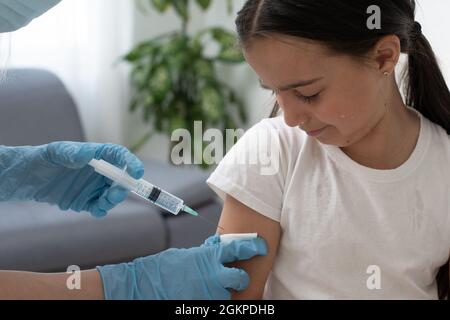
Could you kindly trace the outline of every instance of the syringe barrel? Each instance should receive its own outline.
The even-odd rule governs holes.
[[[103,160],[98,160],[94,159],[88,163],[100,174],[112,180],[122,186],[128,189],[137,195],[172,213],[177,216],[184,206],[184,201],[181,199],[153,185],[144,179],[136,180],[131,177],[123,170]]]
[[[148,200],[162,208],[170,212],[175,215],[179,214],[184,206],[184,201],[181,199],[151,184],[144,179],[139,180],[136,188],[132,191],[138,195]]]
[[[124,170],[117,167],[103,160],[99,160],[93,159],[89,163],[95,170],[95,171],[104,176],[112,180],[122,186],[130,190],[135,189],[138,183],[138,180],[134,179],[127,174]]]

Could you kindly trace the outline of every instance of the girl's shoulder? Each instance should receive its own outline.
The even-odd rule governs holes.
[[[422,115],[423,124],[426,131],[429,137],[429,139],[431,151],[436,151],[440,154],[444,154],[444,155],[450,162],[450,136],[444,128],[428,119]]]

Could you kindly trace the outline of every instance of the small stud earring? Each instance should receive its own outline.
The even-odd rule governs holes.
[[[389,72],[385,71],[384,74],[384,76],[389,76]]]

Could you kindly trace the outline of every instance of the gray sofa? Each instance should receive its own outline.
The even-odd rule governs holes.
[[[61,212],[57,207],[31,202],[10,202],[0,203],[0,270],[20,270],[44,272],[57,271],[66,271],[69,265],[77,265],[83,268],[90,268],[98,265],[128,261],[136,257],[157,253],[170,247],[189,247],[201,244],[207,237],[215,232],[215,225],[219,219],[221,204],[208,187],[205,182],[210,173],[193,167],[177,167],[155,161],[147,161],[145,177],[151,182],[184,199],[188,205],[200,212],[207,220],[185,215],[174,216],[162,212],[156,207],[132,196],[110,212],[105,219],[96,219],[87,214],[71,212]],[[8,70],[7,78],[0,83],[0,145],[16,146],[45,144],[54,141],[86,141],[75,103],[61,81],[54,75],[44,70],[24,69]]]

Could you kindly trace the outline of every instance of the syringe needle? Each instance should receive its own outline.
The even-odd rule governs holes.
[[[184,204],[183,211],[194,216],[199,217],[203,220],[207,222],[212,225],[216,226],[217,225],[216,224],[210,221],[204,217],[202,216],[197,212],[189,207],[185,205]],[[217,227],[223,231],[224,231],[224,228],[220,227],[222,226],[217,226]]]
[[[191,208],[185,205],[184,206],[182,210],[187,213],[194,216],[199,216],[198,212],[197,212]]]
[[[198,217],[212,225],[215,226],[223,231],[224,231],[226,230],[219,225],[217,225],[211,221],[200,215],[196,216]]]

